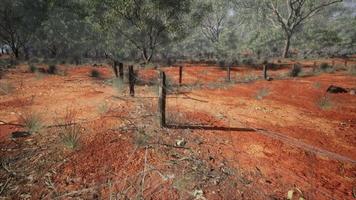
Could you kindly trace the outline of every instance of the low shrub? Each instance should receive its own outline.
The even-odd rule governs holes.
[[[348,74],[354,76],[356,76],[356,66],[350,66],[348,70]]]
[[[321,63],[320,67],[319,68],[320,71],[329,73],[334,71],[334,67],[330,65],[327,63]]]
[[[50,65],[49,65],[48,69],[48,73],[51,74],[56,74],[58,71],[57,66],[53,64],[52,64]]]
[[[220,67],[223,68],[224,66],[225,68],[226,64],[224,60],[219,60],[217,64],[219,68]]]
[[[90,73],[90,76],[96,78],[100,78],[101,76],[100,72],[98,70],[94,69],[92,69]]]
[[[29,66],[29,72],[33,73],[37,72],[38,69],[35,65],[31,64]]]
[[[302,68],[301,65],[297,64],[294,64],[289,73],[290,78],[291,77],[295,77],[300,76],[298,75],[302,72]]]
[[[319,98],[316,103],[317,103],[317,106],[323,110],[331,109],[333,106],[332,99],[331,101],[330,97],[326,96],[322,96],[324,97]]]
[[[242,62],[244,65],[249,65],[254,66],[256,64],[255,60],[251,58],[246,58],[248,59],[243,59]]]

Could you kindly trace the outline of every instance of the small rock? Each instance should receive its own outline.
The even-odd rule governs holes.
[[[274,79],[270,77],[267,77],[266,80],[268,81],[272,81]]]
[[[176,146],[180,147],[184,147],[185,146],[187,142],[186,143],[185,139],[180,139],[182,140],[176,140]]]
[[[350,92],[350,95],[355,95],[356,94],[356,90],[355,89],[351,89],[353,90],[350,90],[349,94]]]

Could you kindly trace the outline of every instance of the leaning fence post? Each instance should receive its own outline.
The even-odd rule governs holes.
[[[263,65],[263,75],[265,80],[267,80],[268,76],[267,78],[267,65],[265,65],[267,64]]]
[[[166,108],[166,77],[165,72],[161,71],[160,74],[159,91],[159,103],[158,101],[159,107],[159,115],[160,125],[161,127],[165,127],[166,125],[166,112],[165,114]]]
[[[182,84],[182,79],[183,71],[183,67],[181,66],[179,66],[179,86],[183,85]]]
[[[134,89],[135,80],[133,66],[131,66],[133,65],[129,66],[129,84],[130,96],[134,97],[135,92]]]
[[[122,80],[124,79],[124,72],[123,63],[120,62],[119,65],[119,75]]]

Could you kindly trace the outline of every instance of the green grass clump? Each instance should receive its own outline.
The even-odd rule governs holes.
[[[37,72],[38,69],[35,65],[31,64],[29,66],[29,72],[33,73]]]
[[[97,70],[96,69],[92,69],[90,73],[90,76],[94,78],[100,78],[101,77],[101,73]]]
[[[12,86],[13,85],[7,82],[0,82],[0,95],[7,95],[11,93],[14,89],[14,87]]]
[[[62,132],[61,137],[63,143],[67,148],[71,149],[75,149],[79,147],[80,143],[81,135],[81,131],[79,126],[75,125],[69,125],[62,128]]]
[[[39,114],[38,113],[29,111],[30,112],[25,112],[24,114],[20,115],[20,122],[29,133],[32,134],[40,132],[44,127],[42,120]]]
[[[259,90],[258,90],[256,94],[256,98],[257,100],[261,100],[269,94],[269,90],[267,88],[263,88]]]
[[[324,110],[328,110],[332,108],[333,107],[333,103],[331,99],[328,96],[324,96],[320,98],[317,101],[317,105],[320,109]]]
[[[125,85],[123,80],[119,78],[115,78],[114,80],[113,78],[112,84],[113,88],[119,93],[123,93],[124,91]]]
[[[319,70],[323,72],[330,73],[334,71],[334,67],[330,65],[327,63],[322,63],[319,68]]]

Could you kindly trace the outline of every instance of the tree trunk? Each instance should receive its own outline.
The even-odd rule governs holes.
[[[119,75],[122,81],[123,79],[124,81],[124,72],[123,63],[120,62],[119,65]]]
[[[149,63],[151,60],[153,55],[153,51],[152,51],[149,53],[148,53],[146,48],[144,48],[142,52],[143,57],[145,64]],[[151,55],[148,55],[149,54]]]
[[[283,58],[288,58],[289,56],[289,52],[290,44],[291,36],[289,35],[287,35],[285,41],[285,45],[283,53]]]
[[[13,48],[13,52],[16,59],[20,58],[19,57],[19,49],[17,48]]]

